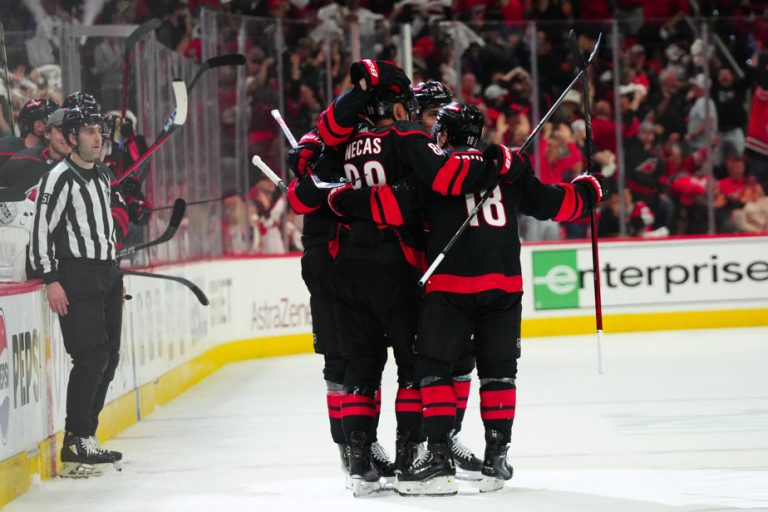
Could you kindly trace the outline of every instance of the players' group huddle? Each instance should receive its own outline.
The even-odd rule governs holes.
[[[361,60],[350,67],[352,86],[322,112],[317,126],[288,153],[288,167],[297,175],[288,186],[288,200],[295,211],[304,215],[302,276],[310,292],[315,352],[323,355],[331,436],[339,448],[348,487],[356,497],[392,488],[401,495],[456,495],[458,478],[477,480],[481,492],[498,491],[513,475],[507,457],[515,411],[517,362],[519,357],[522,286],[517,214],[568,222],[594,207],[602,197],[602,175],[583,173],[572,182],[546,186],[534,177],[526,155],[501,145],[487,145],[481,139],[485,116],[475,107],[452,102],[451,93],[439,82],[420,83],[413,88],[403,71],[388,61]],[[381,377],[390,346],[397,364],[398,389],[395,397],[396,441],[394,462],[377,441]],[[458,438],[470,389],[470,374],[476,366],[480,384],[480,410],[486,441],[483,459],[476,457]],[[417,283],[420,273],[437,258],[487,190],[487,199],[421,290]]]
[[[107,165],[110,181],[114,181],[140,155],[147,149],[143,136],[134,134],[132,115],[129,111],[124,119],[115,111],[102,116],[100,106],[92,95],[82,92],[74,92],[65,97],[61,106],[49,99],[37,98],[25,103],[16,118],[20,136],[8,136],[0,139],[0,201],[7,205],[13,205],[13,212],[1,219],[0,226],[21,227],[24,212],[34,212],[34,204],[42,178],[52,169],[74,151],[80,151],[80,130],[88,126],[97,126],[102,135],[98,151],[94,156]],[[115,222],[117,239],[121,241],[128,231],[129,221],[140,225],[148,222],[151,212],[151,205],[141,191],[141,184],[136,178],[124,179],[112,192],[112,214]]]

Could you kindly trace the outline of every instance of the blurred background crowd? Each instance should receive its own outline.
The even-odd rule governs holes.
[[[194,152],[207,152],[216,168],[186,158],[191,150],[181,143],[169,150],[187,159],[162,160],[169,166],[187,166],[174,180],[157,163],[146,193],[155,205],[170,204],[174,195],[182,195],[191,203],[188,223],[207,224],[170,253],[153,254],[157,260],[244,254],[273,254],[301,250],[301,217],[293,214],[276,187],[248,163],[254,153],[285,174],[284,159],[287,144],[269,112],[278,107],[297,138],[313,127],[319,113],[348,86],[348,65],[360,58],[392,59],[410,72],[413,82],[440,81],[452,91],[455,100],[475,105],[486,115],[485,139],[518,147],[578,72],[564,44],[569,30],[575,28],[582,51],[590,52],[603,32],[603,47],[589,73],[589,89],[575,88],[535,142],[531,157],[536,173],[546,184],[569,180],[585,166],[584,94],[590,98],[596,162],[612,184],[611,197],[599,206],[599,237],[660,237],[676,235],[768,232],[768,82],[759,69],[768,63],[768,2],[740,0],[302,0],[0,0],[9,74],[0,73],[0,132],[10,134],[7,116],[36,96],[62,102],[72,65],[66,54],[73,43],[62,36],[92,25],[134,25],[155,17],[163,21],[151,42],[176,55],[167,67],[178,67],[178,59],[194,64],[217,53],[242,53],[248,60],[243,68],[223,68],[200,102],[215,101],[216,120],[201,127]],[[79,89],[95,95],[105,113],[119,108],[124,37],[77,37]],[[527,241],[588,237],[589,219],[567,224],[525,220],[521,235]],[[138,130],[149,133],[156,127],[141,114],[154,107],[152,94],[145,93],[138,79],[131,82],[129,108],[136,112]],[[144,236],[162,228],[162,215],[156,215]],[[138,72],[149,47],[137,55]],[[187,177],[195,176],[196,189]]]

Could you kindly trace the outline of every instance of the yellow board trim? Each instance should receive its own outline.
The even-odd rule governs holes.
[[[213,348],[179,367],[140,387],[137,394],[140,398],[140,414],[142,418],[173,399],[227,363],[251,359],[312,352],[312,338],[310,334],[285,336],[243,340],[223,344]],[[768,326],[768,309],[668,312],[605,315],[604,328],[605,333],[657,331],[665,330]],[[58,466],[58,454],[63,438],[63,433],[59,433],[40,442],[36,450],[22,453],[0,462],[0,507],[27,491],[34,474],[44,479],[53,477],[53,465]],[[540,319],[525,319],[522,323],[522,336],[530,337],[590,334],[595,332],[594,316],[586,315]],[[136,422],[136,392],[131,392],[107,404],[101,415],[98,436],[102,442],[112,438]]]

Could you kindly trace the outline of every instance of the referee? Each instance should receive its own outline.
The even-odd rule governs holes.
[[[118,364],[121,332],[123,287],[122,276],[116,261],[116,242],[110,204],[110,172],[98,158],[103,144],[103,121],[98,114],[76,108],[66,112],[61,128],[73,151],[42,178],[36,202],[36,211],[30,257],[33,267],[42,273],[48,302],[52,311],[58,314],[65,347],[73,362],[67,389],[65,436],[61,454],[62,476],[84,477],[97,472],[93,464],[113,463],[122,458],[120,453],[100,448],[95,437],[99,414],[103,407],[107,390]]]

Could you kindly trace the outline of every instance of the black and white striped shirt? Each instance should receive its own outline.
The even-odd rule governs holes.
[[[58,264],[61,260],[73,258],[85,258],[110,262],[116,258],[115,238],[110,203],[110,177],[108,168],[98,160],[93,169],[81,169],[67,157],[49,171],[42,179],[36,202],[36,213],[30,248],[30,259],[35,270],[42,270],[45,284],[58,281]]]

